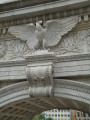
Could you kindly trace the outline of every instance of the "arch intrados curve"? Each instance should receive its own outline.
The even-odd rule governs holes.
[[[51,109],[73,109],[82,111],[86,112],[90,114],[90,85],[84,83],[70,80],[56,79],[54,80],[55,86],[54,93],[54,97],[37,98],[33,98],[29,96],[29,85],[27,81],[8,86],[9,87],[5,87],[0,90],[0,103],[1,113],[4,110],[8,110],[8,108],[9,108],[13,109],[10,111],[14,111],[14,109],[24,110],[24,109],[26,110],[22,112],[28,111],[27,112],[27,119],[29,117],[35,116],[33,115],[38,114],[44,111]],[[23,115],[25,118],[26,114],[25,114],[25,116],[23,112]]]

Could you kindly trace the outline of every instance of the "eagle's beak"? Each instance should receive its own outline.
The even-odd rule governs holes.
[[[35,23],[39,23],[40,25],[44,22],[41,21],[38,21]]]

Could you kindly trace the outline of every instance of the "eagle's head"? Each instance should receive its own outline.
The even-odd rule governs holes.
[[[38,31],[42,31],[42,25],[41,27],[42,21],[37,21],[36,23],[36,27]]]

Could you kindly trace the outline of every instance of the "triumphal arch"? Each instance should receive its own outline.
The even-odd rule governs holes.
[[[73,109],[82,111],[90,114],[90,0],[14,0],[16,1],[0,4],[0,120],[27,120],[35,115],[40,113],[46,110],[57,108],[58,109]]]

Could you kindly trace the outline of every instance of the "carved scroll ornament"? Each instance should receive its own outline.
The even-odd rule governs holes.
[[[45,97],[53,96],[53,92],[54,88],[53,83],[53,60],[54,56],[52,52],[52,55],[50,51],[49,53],[47,50],[44,50],[36,52],[38,53],[37,55],[33,54],[29,56],[27,56],[26,61],[27,59],[28,63],[26,70],[26,73],[27,79],[29,83],[30,87],[29,88],[29,93],[30,97],[43,97],[47,96]]]
[[[53,87],[53,80],[52,82],[53,77],[52,70],[52,66],[50,65],[44,65],[46,66],[42,66],[30,67],[26,69],[27,77],[28,80],[30,84],[29,90],[30,92],[30,96],[34,97],[37,96],[37,97],[42,96],[52,96],[52,89],[53,91],[52,85]]]

